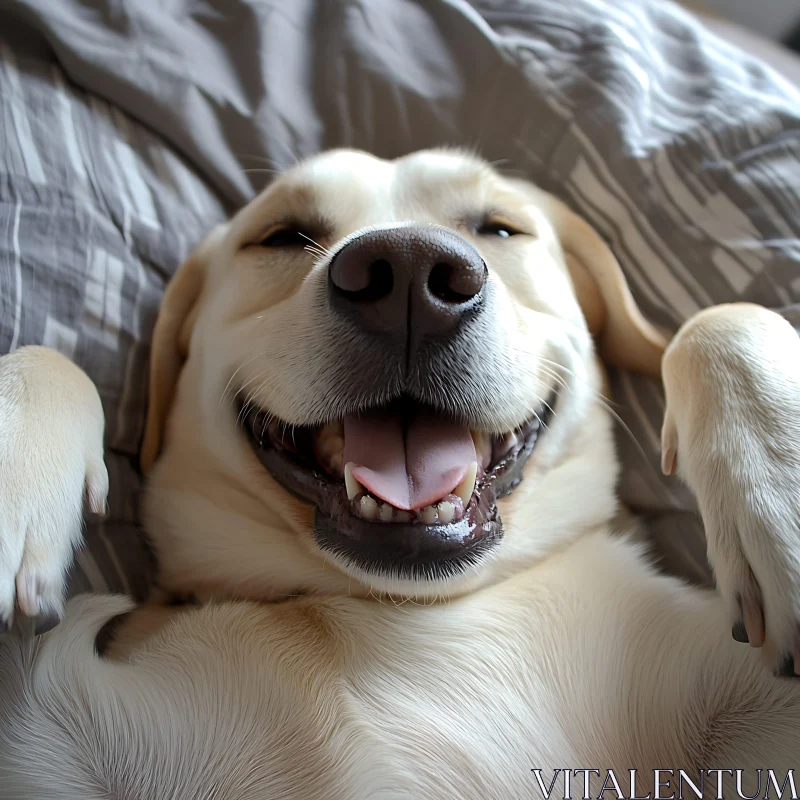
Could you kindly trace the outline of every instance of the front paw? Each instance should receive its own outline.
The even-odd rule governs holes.
[[[770,669],[780,677],[800,677],[800,532],[796,509],[782,509],[770,492],[755,492],[748,498],[729,498],[729,509],[704,513],[708,542],[709,557],[713,566],[718,587],[726,601],[730,613],[732,637],[738,641],[762,650],[762,655]]]
[[[662,434],[662,470],[668,474],[676,470],[696,495],[705,525],[709,557],[719,589],[729,610],[733,638],[761,650],[769,669],[782,677],[800,677],[800,339],[788,323],[773,313],[753,306],[737,305],[708,309],[686,325],[669,347],[663,363],[667,406]]]
[[[81,540],[84,499],[91,512],[104,514],[109,480],[103,460],[103,414],[97,391],[83,372],[62,356],[44,348],[24,348],[0,359],[0,632],[9,630],[16,610],[34,620],[37,634],[54,627],[63,615],[66,576],[75,548]]]

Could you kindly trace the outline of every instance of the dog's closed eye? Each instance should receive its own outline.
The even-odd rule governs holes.
[[[509,225],[502,223],[491,222],[482,224],[477,230],[476,233],[482,236],[489,236],[493,235],[503,238],[508,238],[515,235],[519,235],[521,232],[516,230]]]
[[[282,247],[303,248],[313,241],[312,238],[296,228],[287,227],[281,229],[275,230],[259,243],[261,247]]]
[[[523,226],[508,221],[508,219],[504,213],[491,212],[473,219],[470,226],[475,235],[482,237],[494,237],[506,239],[515,236],[535,235],[535,231],[525,230]]]

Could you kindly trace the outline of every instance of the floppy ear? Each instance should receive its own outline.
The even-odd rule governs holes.
[[[168,284],[159,312],[152,339],[149,380],[148,408],[143,440],[140,452],[140,465],[145,476],[149,473],[160,451],[163,430],[175,393],[179,376],[189,351],[189,345],[206,277],[206,264],[214,247],[224,234],[225,226],[218,226],[193,250]]]
[[[645,319],[635,303],[618,262],[607,245],[590,225],[559,201],[554,201],[549,207],[551,221],[558,235],[578,300],[590,330],[597,342],[600,355],[609,365],[655,377],[661,376],[661,361],[668,339]]]

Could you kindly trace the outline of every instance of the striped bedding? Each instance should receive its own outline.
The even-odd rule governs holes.
[[[124,591],[142,596],[155,572],[137,523],[138,475],[135,458],[143,424],[150,334],[166,280],[205,230],[264,186],[274,171],[322,148],[351,145],[389,157],[422,147],[445,144],[469,147],[557,193],[595,226],[615,250],[644,313],[670,331],[700,307],[744,298],[779,310],[800,326],[800,92],[778,75],[708,33],[684,11],[663,0],[292,0],[195,0],[18,0],[0,8],[0,353],[33,342],[55,346],[86,369],[100,389],[106,410],[108,458],[112,487],[109,519],[91,527],[73,573],[72,590]],[[626,373],[612,376],[623,463],[622,498],[647,520],[647,531],[665,568],[699,582],[709,581],[701,529],[691,497],[658,470],[659,431],[663,400],[658,384]]]

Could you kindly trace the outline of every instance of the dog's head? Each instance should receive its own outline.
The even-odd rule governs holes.
[[[483,161],[455,152],[427,150],[389,163],[358,152],[334,150],[291,169],[197,248],[169,285],[154,336],[148,423],[141,458],[147,471],[160,452],[147,512],[161,560],[185,559],[189,547],[202,554],[186,570],[213,573],[218,581],[248,594],[364,589],[406,596],[433,596],[459,592],[518,570],[554,546],[613,515],[616,468],[593,340],[607,361],[657,375],[664,341],[637,311],[613,256],[593,230],[552,197],[524,181],[503,177]],[[183,508],[177,520],[165,503]]]

